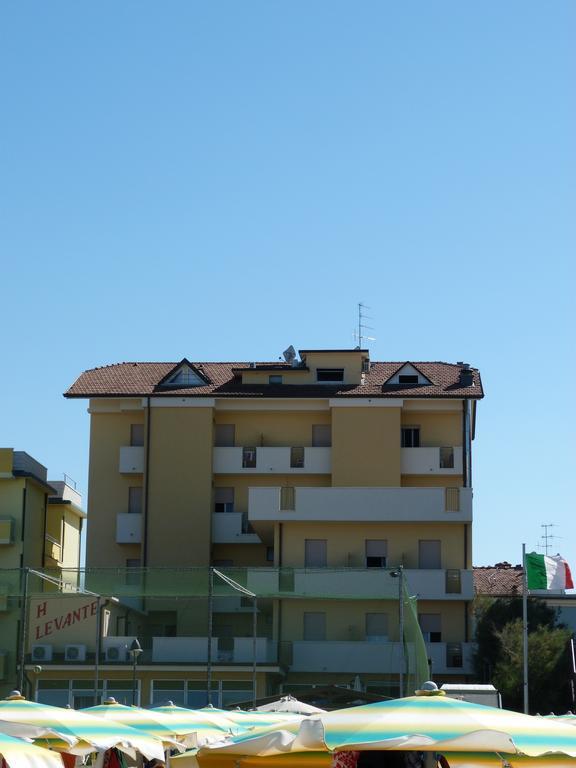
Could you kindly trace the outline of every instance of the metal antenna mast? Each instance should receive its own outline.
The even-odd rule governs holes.
[[[540,527],[544,529],[544,532],[541,537],[541,542],[538,546],[539,549],[544,550],[544,554],[548,555],[551,548],[552,548],[554,540],[562,538],[563,537],[556,536],[548,532],[547,530],[557,526],[550,522],[549,524],[542,524]]]
[[[364,340],[369,341],[376,341],[375,337],[364,335],[363,330],[373,330],[372,326],[365,325],[364,320],[372,318],[364,314],[363,310],[371,308],[361,302],[358,302],[358,329],[355,333],[356,341],[357,339],[358,348],[362,349]]]

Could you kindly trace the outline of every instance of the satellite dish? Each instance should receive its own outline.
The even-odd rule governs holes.
[[[283,353],[284,360],[289,364],[292,364],[296,357],[296,351],[292,345],[290,345]]]

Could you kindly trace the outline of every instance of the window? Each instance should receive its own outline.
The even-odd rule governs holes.
[[[285,511],[291,511],[295,510],[295,491],[294,487],[290,486],[285,486],[280,488],[280,510]]]
[[[242,454],[242,468],[256,468],[256,447],[244,447]]]
[[[459,569],[447,569],[445,575],[445,590],[447,594],[459,594],[462,592],[461,583],[461,573]]]
[[[144,424],[130,424],[130,446],[144,446]]]
[[[168,701],[172,701],[177,706],[183,707],[186,705],[185,694],[185,685],[184,681],[172,680],[153,680],[152,703],[154,707],[165,705]]]
[[[303,615],[303,639],[311,641],[324,641],[326,638],[326,614],[323,612],[305,612]]]
[[[290,452],[290,468],[304,468],[305,453],[303,447],[291,447]]]
[[[191,368],[185,365],[180,368],[167,380],[163,384],[163,386],[188,387],[202,386],[207,383]]]
[[[266,561],[269,562],[273,563],[274,561],[274,547],[272,546],[267,546],[266,549]]]
[[[423,613],[418,615],[418,619],[425,642],[436,643],[442,642],[441,619],[441,614],[431,614]]]
[[[417,374],[402,374],[398,376],[398,380],[400,384],[419,384],[419,378]]]
[[[445,469],[454,469],[454,449],[451,447],[440,447],[440,468]]]
[[[447,643],[446,648],[446,667],[455,667],[459,668],[463,666],[463,662],[462,647],[461,643]]]
[[[312,446],[317,447],[331,447],[331,424],[321,424],[319,425],[312,425]]]
[[[235,424],[216,424],[214,428],[214,443],[215,447],[231,447],[235,445]]]
[[[311,539],[305,539],[305,568],[322,568],[327,566],[327,540]]]
[[[365,540],[365,546],[366,568],[382,568],[386,567],[387,555],[387,540]]]
[[[373,641],[388,641],[388,615],[385,613],[366,613],[365,618],[365,634],[366,640]]]
[[[344,369],[340,368],[336,369],[321,369],[320,367],[317,371],[317,382],[333,383],[342,382],[344,381]]]
[[[419,569],[441,569],[441,544],[440,540],[419,540]]]
[[[214,513],[232,513],[234,510],[234,487],[221,487],[214,489]]]
[[[142,500],[143,502],[143,489],[140,485],[135,487],[129,487],[128,492],[128,513],[135,514],[141,514],[143,507]]]
[[[272,385],[280,385],[283,383],[283,379],[282,375],[270,375],[269,378],[269,384]]]
[[[401,428],[401,447],[405,448],[416,447],[420,447],[420,426],[406,426]]]

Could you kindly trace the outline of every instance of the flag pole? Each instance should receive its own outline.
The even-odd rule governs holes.
[[[523,577],[523,665],[523,691],[524,713],[529,715],[528,679],[528,592],[527,579],[526,556],[526,545],[522,544],[522,551]]]

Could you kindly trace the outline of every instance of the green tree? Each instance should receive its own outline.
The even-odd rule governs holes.
[[[522,602],[520,598],[506,599],[486,599],[476,602],[476,630],[477,652],[475,657],[476,669],[479,679],[493,683],[502,694],[503,704],[506,708],[523,711],[523,667]],[[571,632],[562,625],[557,625],[557,612],[540,600],[530,599],[528,603],[528,624],[529,698],[531,711],[546,713],[550,711],[564,712],[569,708],[568,665],[567,646]]]

